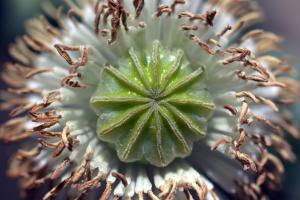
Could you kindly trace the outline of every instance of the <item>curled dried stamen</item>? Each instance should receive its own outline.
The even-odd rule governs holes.
[[[76,73],[78,74],[71,74],[66,77],[65,78],[61,80],[61,86],[63,86],[67,85],[73,88],[79,88],[83,89],[86,88],[86,85],[83,84],[78,81],[74,81],[73,78],[79,78],[80,76],[80,74]]]
[[[203,50],[209,54],[214,54],[214,52],[210,46],[206,43],[202,41],[201,40],[200,38],[194,35],[190,35],[190,39],[200,46]]]
[[[217,13],[218,12],[214,10],[212,11],[208,11],[204,14],[196,14],[186,11],[181,12],[178,14],[178,18],[186,17],[189,18],[190,21],[200,20],[204,22],[205,24],[206,25],[213,26],[213,22],[215,17]]]
[[[36,147],[31,150],[27,151],[23,150],[19,150],[16,155],[16,158],[20,160],[29,159],[33,158],[34,157],[35,157],[40,154],[42,150],[42,146],[38,146]]]
[[[171,15],[173,11],[172,10],[169,6],[163,4],[159,6],[156,13],[156,17],[160,17],[163,13],[167,13],[168,17],[169,16]]]
[[[101,196],[99,200],[108,200],[112,192],[112,184],[109,182],[107,182],[105,188],[105,189]]]
[[[232,30],[232,27],[229,25],[227,25],[221,32],[216,35],[217,38],[220,38],[225,35],[228,31]]]
[[[86,171],[89,167],[89,163],[92,158],[92,153],[89,152],[85,154],[85,157],[82,163],[77,169],[72,176],[70,181],[73,183],[75,183],[79,182],[79,181],[82,177]]]
[[[121,180],[122,184],[126,187],[128,186],[128,182],[126,178],[123,174],[116,172],[112,172],[112,176],[113,176]]]
[[[194,31],[198,30],[198,26],[194,25],[181,25],[181,29],[185,31]]]
[[[172,13],[173,12],[174,12],[177,5],[184,4],[186,3],[186,0],[174,0],[171,6]]]
[[[235,54],[239,54],[238,56],[231,58],[223,62],[224,65],[230,64],[234,62],[245,62],[247,57],[249,57],[251,55],[251,51],[247,49],[236,48],[233,48],[226,50],[225,53]]]
[[[229,105],[225,105],[224,108],[229,111],[232,115],[237,115],[238,111],[237,110],[234,106]]]
[[[217,150],[219,146],[226,144],[230,144],[232,142],[230,138],[223,138],[217,141],[211,146],[211,150],[213,151]]]
[[[239,162],[243,165],[245,171],[246,170],[250,169],[255,172],[257,171],[257,167],[256,164],[253,159],[250,158],[249,155],[246,154],[239,151],[233,150],[231,150],[232,153]]]
[[[133,0],[133,4],[135,8],[136,14],[135,18],[138,18],[141,14],[142,11],[144,7],[144,0]]]
[[[71,57],[67,52],[69,51],[74,52],[78,51],[81,49],[78,47],[73,47],[57,44],[53,46],[57,49],[58,52],[61,56],[62,57],[65,59],[68,64],[73,65],[74,62],[73,61]]]

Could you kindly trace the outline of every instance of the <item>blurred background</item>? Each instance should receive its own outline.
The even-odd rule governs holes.
[[[283,46],[286,51],[293,55],[295,66],[300,72],[300,19],[299,15],[300,5],[300,0],[261,0],[259,3],[265,12],[266,19],[264,23],[258,26],[274,32],[284,37],[285,39]],[[9,45],[14,41],[15,37],[24,33],[24,21],[29,18],[37,16],[41,13],[40,5],[43,0],[0,0],[0,66],[9,59],[7,51]],[[12,151],[11,147],[7,148],[4,144],[0,142],[0,200],[19,200],[19,194],[17,190],[16,182],[7,178],[5,174],[9,157]],[[300,161],[297,162],[293,164],[286,164],[286,179],[284,183],[282,191],[277,196],[279,200],[300,200]],[[298,157],[300,160],[300,141],[291,141],[291,142]],[[297,118],[296,121],[300,122],[300,105],[294,107],[293,112]],[[0,113],[0,123],[4,123],[7,113]],[[3,84],[0,82],[0,89],[4,88]],[[58,2],[61,0],[54,0],[54,2]]]

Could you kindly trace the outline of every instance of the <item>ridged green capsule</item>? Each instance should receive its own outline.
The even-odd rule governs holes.
[[[103,141],[107,142],[115,149],[120,160],[127,162],[146,162],[159,167],[168,165],[173,160],[177,157],[187,157],[192,151],[193,142],[198,140],[206,134],[206,129],[207,119],[214,109],[214,104],[210,95],[206,90],[204,81],[205,73],[203,66],[192,66],[187,60],[182,50],[173,50],[163,49],[158,41],[154,41],[152,47],[152,49],[137,53],[133,48],[129,50],[128,58],[126,58],[116,66],[106,66],[101,74],[100,81],[97,90],[91,99],[91,105],[98,115],[97,130],[98,137]]]

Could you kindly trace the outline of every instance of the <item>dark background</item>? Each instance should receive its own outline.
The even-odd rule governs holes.
[[[300,70],[300,0],[260,0],[259,2],[265,11],[266,19],[264,23],[260,26],[267,30],[270,30],[281,35],[285,38],[284,44],[284,48],[294,56],[295,66]],[[40,4],[43,0],[0,0],[0,66],[2,70],[2,64],[9,59],[7,51],[9,44],[13,42],[15,37],[24,33],[24,21],[31,17],[38,16],[40,11]],[[8,179],[5,175],[10,154],[13,152],[12,148],[6,146],[0,142],[0,200],[18,200],[19,196],[16,184],[13,180]],[[279,200],[300,200],[300,163],[299,161],[295,163],[286,165],[286,179],[283,186],[283,190],[277,195]],[[300,156],[300,141],[291,141],[299,158]],[[294,107],[293,111],[297,118],[296,121],[300,121],[300,105]],[[0,122],[3,123],[6,118],[6,113],[0,112]],[[4,87],[2,83],[0,83],[0,88],[3,89]]]

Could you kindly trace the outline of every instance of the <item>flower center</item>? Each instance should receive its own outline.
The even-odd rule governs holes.
[[[99,139],[105,142],[110,143],[117,152],[119,159],[125,162],[148,162],[156,166],[166,166],[177,157],[185,157],[191,154],[193,143],[198,140],[206,134],[206,120],[214,109],[214,105],[209,94],[206,90],[205,84],[203,78],[205,74],[203,67],[192,66],[186,59],[182,50],[168,50],[161,47],[159,42],[154,41],[151,49],[139,54],[133,49],[129,49],[129,58],[123,60],[116,66],[106,66],[101,75],[99,84],[97,90],[91,99],[91,104],[98,116],[97,131]]]

